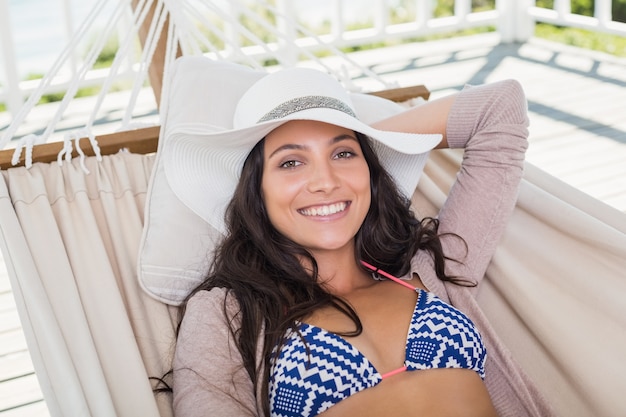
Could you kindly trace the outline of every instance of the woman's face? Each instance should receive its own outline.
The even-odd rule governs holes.
[[[266,136],[264,148],[264,164],[262,180],[262,195],[271,222],[280,233],[314,253],[348,248],[362,224],[369,209],[371,200],[370,172],[355,134],[350,130],[321,122],[307,121],[291,121],[279,127]]]

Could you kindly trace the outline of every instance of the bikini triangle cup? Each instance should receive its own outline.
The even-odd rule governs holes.
[[[361,262],[366,268],[416,292],[418,296],[407,334],[405,350],[405,361],[403,366],[381,375],[369,360],[354,346],[341,336],[307,323],[298,323],[297,331],[289,331],[286,341],[276,353],[272,362],[270,382],[270,406],[273,414],[284,415],[309,415],[310,410],[315,410],[310,416],[322,412],[343,399],[360,391],[378,384],[384,379],[405,371],[445,368],[460,368],[474,370],[484,379],[484,369],[486,350],[479,332],[469,318],[456,308],[444,302],[432,293],[413,286],[369,264]]]

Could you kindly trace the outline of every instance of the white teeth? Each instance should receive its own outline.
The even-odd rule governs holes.
[[[337,203],[335,204],[300,210],[301,213],[307,216],[326,216],[334,214],[345,210],[347,206],[347,203],[343,202],[341,203]]]

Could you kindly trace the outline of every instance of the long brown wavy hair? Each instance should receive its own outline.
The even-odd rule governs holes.
[[[259,382],[266,415],[269,414],[268,385],[272,350],[281,342],[288,328],[314,311],[325,306],[334,306],[353,320],[356,330],[344,336],[355,336],[361,333],[362,326],[357,314],[347,302],[329,293],[319,284],[317,263],[307,250],[280,234],[270,222],[262,197],[261,184],[264,161],[264,139],[255,146],[246,159],[238,185],[226,213],[227,234],[215,251],[211,270],[205,281],[188,296],[187,300],[199,291],[220,287],[228,289],[237,299],[240,309],[235,321],[229,316],[230,329],[243,360],[243,365],[254,384],[256,394]],[[410,200],[399,191],[393,179],[384,168],[364,135],[357,133],[357,138],[370,171],[371,206],[355,239],[355,261],[363,260],[398,277],[409,272],[411,259],[418,250],[427,250],[433,259],[437,276],[442,280],[464,285],[473,285],[459,278],[446,275],[444,266],[447,259],[443,252],[436,219],[428,218],[418,220],[410,208]],[[263,342],[262,358],[256,358],[258,340]],[[313,270],[304,270],[301,259],[306,259]],[[186,301],[180,311],[183,318]]]

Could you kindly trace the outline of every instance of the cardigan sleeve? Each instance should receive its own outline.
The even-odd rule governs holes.
[[[527,146],[528,127],[527,104],[523,90],[517,81],[506,80],[478,86],[468,86],[459,94],[452,106],[446,128],[448,144],[451,148],[464,148],[463,160],[455,181],[443,206],[438,215],[441,233],[452,233],[458,235],[462,240],[450,235],[442,238],[444,254],[460,262],[447,262],[447,273],[479,284],[483,277],[515,205],[520,181],[523,173],[524,157]],[[414,268],[429,289],[439,293],[443,286],[435,275],[428,255],[419,251],[414,262]]]
[[[173,364],[173,404],[176,417],[209,416],[257,416],[258,412],[254,392],[253,384],[243,365],[242,359],[229,328],[228,320],[237,320],[237,303],[233,296],[228,295],[225,289],[215,288],[210,291],[200,291],[189,300],[178,336]]]

